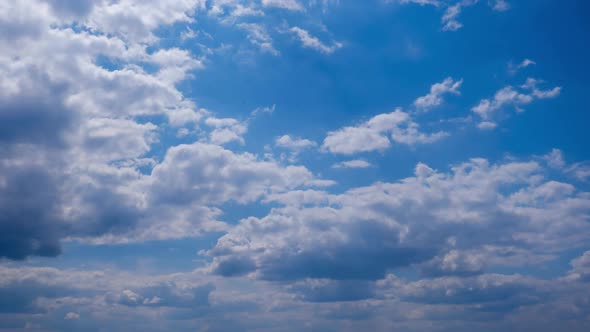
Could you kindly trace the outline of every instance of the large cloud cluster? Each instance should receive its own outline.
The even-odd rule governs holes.
[[[572,185],[544,179],[542,166],[536,162],[510,162],[494,165],[483,159],[474,159],[469,162],[453,167],[450,173],[438,172],[421,163],[416,167],[415,176],[393,183],[377,183],[371,186],[353,189],[339,195],[320,192],[288,193],[271,198],[285,205],[272,210],[265,218],[247,218],[227,233],[209,253],[214,257],[213,271],[223,275],[236,275],[253,272],[261,279],[280,280],[311,278],[323,278],[339,280],[375,280],[383,278],[388,272],[401,267],[424,264],[424,273],[442,275],[482,273],[489,264],[523,264],[532,259],[544,260],[548,255],[588,242],[588,220],[590,201],[586,192],[578,192]]]
[[[153,30],[162,25],[191,21],[194,12],[205,11],[205,1],[144,2],[124,1],[85,1],[73,6],[64,1],[28,1],[7,2],[1,6],[0,21],[3,42],[0,48],[0,209],[0,256],[19,260],[30,255],[54,256],[60,252],[60,239],[75,238],[98,242],[121,242],[194,236],[206,231],[224,229],[224,224],[217,221],[221,211],[216,207],[228,201],[251,202],[266,193],[307,185],[314,185],[314,177],[306,168],[293,166],[286,168],[272,161],[263,161],[251,154],[237,154],[213,144],[219,143],[219,125],[212,130],[210,144],[204,141],[171,149],[158,160],[158,156],[148,154],[167,126],[196,128],[196,123],[207,117],[207,125],[219,122],[209,112],[198,109],[194,102],[185,98],[175,85],[191,72],[204,66],[199,56],[178,48],[150,50],[159,41]],[[234,123],[230,128],[235,135],[243,134],[246,127],[231,119]]]

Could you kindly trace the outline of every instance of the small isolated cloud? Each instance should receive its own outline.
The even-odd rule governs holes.
[[[493,10],[496,11],[501,12],[506,11],[510,9],[510,4],[505,0],[493,0],[489,2],[489,3]]]
[[[458,3],[454,5],[447,8],[442,18],[443,28],[444,31],[456,31],[463,26],[457,19],[461,12],[462,4]]]
[[[271,114],[275,112],[276,106],[275,104],[271,105],[273,106],[259,107],[253,110],[250,114],[253,117],[255,117],[262,114]]]
[[[316,146],[318,144],[308,139],[297,138],[293,138],[288,135],[284,135],[276,139],[275,144],[276,146],[288,149],[295,150],[300,150]]]
[[[352,154],[360,152],[367,152],[379,150],[383,150],[390,147],[392,141],[399,144],[411,145],[432,143],[448,135],[443,132],[438,132],[427,134],[420,132],[418,124],[413,121],[408,113],[402,111],[398,109],[390,113],[380,114],[357,126],[345,127],[335,131],[329,132],[323,143],[322,148],[327,151],[338,154]]]
[[[358,168],[356,169],[368,168],[372,167],[372,164],[371,164],[365,160],[359,159],[355,160],[352,160],[340,162],[333,165],[332,167],[337,169],[350,168]]]
[[[479,0],[462,0],[453,5],[448,6],[441,20],[443,27],[443,31],[456,31],[463,27],[462,23],[458,21],[458,17],[459,17],[464,7],[468,7],[477,4]]]
[[[69,312],[65,315],[64,319],[67,320],[78,320],[80,317],[81,316],[77,313],[73,312]]]
[[[299,40],[305,48],[310,48],[325,54],[331,54],[343,46],[343,44],[339,42],[332,42],[331,44],[327,44],[323,42],[318,38],[310,34],[308,31],[298,27],[292,27],[289,31],[293,33]]]
[[[447,94],[460,95],[459,89],[463,83],[463,79],[457,80],[456,82],[453,78],[449,77],[443,81],[439,83],[432,85],[430,91],[427,95],[417,98],[414,102],[414,106],[419,109],[424,110],[429,110],[443,103],[443,96]]]
[[[515,64],[511,62],[508,66],[508,70],[511,74],[515,74],[520,70],[526,68],[530,66],[536,65],[536,62],[532,60],[527,58],[528,59],[525,59],[519,63],[515,65]]]
[[[528,105],[536,100],[555,98],[561,93],[561,87],[555,87],[548,90],[542,90],[537,87],[544,81],[530,78],[525,83],[518,88],[511,86],[507,86],[497,91],[493,98],[489,99],[482,99],[478,105],[474,106],[471,110],[480,117],[482,121],[477,125],[481,129],[494,129],[497,125],[496,118],[499,112],[509,107],[513,108],[518,112],[522,112],[524,106]]]

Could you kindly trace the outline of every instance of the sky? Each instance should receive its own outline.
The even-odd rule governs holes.
[[[22,0],[0,2],[0,331],[153,331],[254,332],[348,331],[459,332],[590,331],[590,143],[588,99],[590,66],[590,3],[580,0]]]

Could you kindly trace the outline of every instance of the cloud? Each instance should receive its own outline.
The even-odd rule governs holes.
[[[205,124],[213,129],[209,135],[211,143],[221,145],[235,141],[242,144],[245,144],[245,139],[244,141],[243,136],[247,131],[247,122],[239,122],[238,120],[231,118],[218,118],[210,117],[205,120]]]
[[[74,312],[69,312],[65,315],[64,320],[76,320],[80,319],[80,315]]]
[[[263,107],[259,107],[255,109],[251,112],[251,116],[254,117],[255,117],[262,114],[273,114],[276,109],[276,105],[274,104],[271,106]]]
[[[296,0],[261,0],[262,5],[265,7],[274,7],[288,10],[297,11],[303,11],[304,7]]]
[[[392,183],[377,183],[373,185],[349,190],[341,194],[306,193],[302,196],[278,196],[276,201],[286,205],[274,209],[266,216],[261,218],[247,217],[220,239],[215,247],[207,252],[213,259],[211,271],[222,275],[220,268],[229,262],[233,265],[249,267],[242,271],[263,280],[282,281],[312,279],[347,280],[376,280],[384,278],[388,272],[402,267],[423,265],[424,271],[434,275],[470,275],[483,273],[488,266],[518,266],[527,260],[542,261],[550,259],[545,252],[559,252],[588,242],[588,194],[575,189],[572,185],[544,179],[544,169],[536,162],[511,162],[493,165],[482,159],[474,159],[468,162],[454,166],[450,173],[440,173],[423,164],[417,165],[415,176]]]
[[[471,278],[461,278],[451,277],[428,280],[422,280],[404,285],[401,290],[403,299],[411,302],[435,304],[468,304],[478,304],[477,311],[495,311],[509,312],[521,305],[541,302],[540,292],[536,289],[541,288],[542,282],[517,275],[510,276],[493,274],[489,274]]]
[[[443,31],[456,31],[463,27],[463,24],[458,21],[458,18],[461,13],[463,8],[466,7],[472,6],[478,3],[479,0],[461,0],[453,5],[449,5],[446,10],[441,20],[443,24]]]
[[[494,118],[497,117],[497,113],[508,107],[513,107],[519,112],[523,111],[522,107],[531,104],[534,100],[548,99],[557,97],[561,91],[561,87],[557,87],[547,90],[542,90],[537,87],[542,81],[530,78],[526,82],[526,83],[520,86],[520,91],[516,88],[512,86],[507,86],[497,91],[492,99],[482,99],[478,105],[474,106],[471,110],[479,116],[482,120],[479,126],[482,129],[493,129],[496,125]]]
[[[548,154],[542,157],[547,161],[547,162],[549,166],[556,169],[560,169],[564,168],[566,164],[563,155],[562,151],[558,149],[552,149],[552,151]]]
[[[60,208],[63,203],[62,197],[58,194],[62,178],[45,168],[43,157],[35,156],[36,151],[27,151],[26,147],[18,146],[14,151],[0,150],[2,154],[0,165],[0,216],[0,257],[5,257],[13,259],[22,259],[32,254],[42,256],[55,256],[61,252],[59,241],[63,235],[60,223]],[[32,163],[24,163],[16,156],[35,158]]]
[[[590,176],[590,162],[586,161],[574,163],[568,165],[565,160],[562,151],[558,149],[553,149],[550,153],[542,157],[543,159],[547,161],[548,165],[553,168],[561,171],[581,181],[586,181]]]
[[[198,281],[194,272],[166,275],[151,275],[132,274],[117,270],[102,271],[64,270],[46,267],[11,267],[1,266],[0,271],[3,281],[0,285],[0,292],[3,296],[0,302],[0,312],[20,314],[25,313],[45,313],[53,311],[57,307],[64,307],[67,311],[60,317],[64,320],[79,320],[84,312],[90,312],[84,320],[96,317],[92,311],[99,311],[106,310],[105,306],[115,306],[157,308],[190,308],[197,309],[209,306],[209,297],[216,287],[210,282],[205,280],[205,276]],[[94,301],[85,301],[85,299],[94,299]],[[71,310],[78,306],[77,310]]]
[[[179,1],[145,1],[126,0],[117,2],[100,2],[96,5],[83,22],[90,28],[106,33],[115,35],[132,42],[136,42],[151,43],[156,42],[158,38],[151,32],[161,25],[168,25],[177,22],[188,22],[192,20],[190,16],[196,9],[204,9],[205,1],[200,0],[194,1],[185,0]]]
[[[264,195],[273,192],[280,192],[301,186],[321,184],[304,166],[291,166],[283,167],[272,161],[260,161],[253,155],[248,153],[238,154],[215,145],[199,143],[194,143],[190,145],[181,145],[170,148],[162,162],[155,167],[148,182],[151,187],[152,199],[158,202],[167,202],[175,204],[184,204],[201,202],[203,204],[218,204],[232,200],[242,203],[246,203],[255,201]]]
[[[440,6],[441,2],[437,0],[386,0],[387,3],[391,3],[408,4],[417,4],[421,6],[429,5],[436,6]]]
[[[383,0],[387,3],[402,4],[402,5],[411,4],[416,4],[423,7],[426,6],[441,7],[445,9],[444,13],[441,19],[442,27],[442,31],[450,31],[452,32],[457,31],[463,27],[463,24],[458,20],[464,8],[473,6],[479,3],[479,0],[456,0],[450,1],[428,0]],[[510,9],[510,4],[505,0],[488,0],[489,7],[496,12],[503,12]]]
[[[507,0],[492,0],[494,1],[489,1],[490,5],[494,11],[502,12],[505,11],[509,10],[511,6],[510,5]]]
[[[395,111],[390,113],[380,114],[357,126],[345,127],[336,131],[329,132],[323,143],[322,148],[332,153],[341,154],[352,154],[362,152],[369,152],[379,150],[384,150],[390,147],[392,141],[399,144],[411,145],[432,143],[446,136],[444,132],[438,132],[430,134],[425,134],[419,131],[419,126],[411,119],[409,114],[397,109]]]
[[[573,280],[580,282],[586,282],[590,281],[590,251],[586,251],[584,254],[577,258],[573,259],[570,263],[572,267],[567,278]]]
[[[364,160],[358,159],[357,160],[353,160],[345,161],[337,163],[332,166],[334,168],[369,168],[373,166],[368,162]]]
[[[130,307],[140,307],[138,306],[153,307],[197,308],[209,305],[209,295],[215,288],[212,284],[208,284],[190,287],[184,287],[178,283],[170,282],[165,282],[157,284],[144,286],[133,291],[128,289],[123,290],[117,293],[111,292],[107,297],[107,301],[118,304],[124,305]]]
[[[366,281],[348,280],[342,281],[338,280],[320,279],[307,279],[302,281],[293,283],[289,287],[289,291],[294,293],[301,297],[302,300],[310,302],[347,302],[364,300],[373,298],[375,295],[376,287],[371,283]]]
[[[418,98],[414,101],[414,106],[419,109],[424,110],[428,110],[434,107],[441,105],[443,102],[443,95],[448,94],[460,95],[459,89],[463,82],[463,80],[454,81],[450,76],[443,81],[439,83],[434,84],[431,88],[429,94]]]
[[[284,135],[279,137],[275,140],[275,145],[279,147],[294,150],[300,150],[313,147],[318,144],[308,139],[297,138],[293,138],[288,135]]]
[[[74,331],[112,330],[173,331],[364,331],[401,328],[411,331],[439,330],[531,330],[558,330],[564,324],[572,331],[585,331],[589,304],[587,251],[571,261],[571,269],[563,276],[541,280],[529,276],[493,274],[562,258],[588,245],[589,196],[583,184],[562,182],[589,179],[588,162],[566,162],[560,149],[522,162],[514,159],[494,163],[475,158],[439,171],[421,163],[405,179],[372,182],[359,188],[346,188],[315,174],[310,169],[245,152],[248,123],[254,116],[275,111],[275,106],[255,109],[247,119],[215,117],[189,95],[190,86],[182,82],[210,65],[217,55],[212,44],[225,46],[225,35],[240,35],[261,52],[279,55],[275,14],[286,15],[291,23],[318,26],[316,15],[326,15],[326,1],[291,1],[183,0],[178,1],[26,0],[3,2],[0,13],[0,255],[0,329]],[[125,266],[127,273],[90,260],[74,269],[78,256],[55,260],[26,259],[32,256],[59,256],[64,242],[78,241],[87,244],[125,243],[198,237],[210,232],[223,234],[213,247],[201,252],[198,270],[169,274],[143,273],[143,262]],[[396,143],[412,146],[442,139],[444,132],[424,133],[412,114],[397,110],[327,133],[322,150],[341,155],[383,150]],[[499,112],[560,95],[560,87],[542,90],[542,81],[530,79],[490,98],[480,126],[496,127]],[[324,54],[334,54],[343,44],[295,26],[288,32],[304,46]],[[446,94],[458,94],[461,82],[450,78],[432,86],[429,94],[416,100],[415,106],[426,110],[443,104]],[[469,1],[400,0],[396,2],[436,6],[446,11],[444,24],[451,30],[460,28],[459,16]],[[277,147],[298,151],[318,146],[312,140],[286,135],[275,140]],[[362,158],[336,162],[334,168],[363,168],[373,166]],[[331,165],[333,156],[317,155],[324,167]],[[159,245],[140,255],[155,259]],[[209,39],[202,25],[219,32]],[[208,44],[184,49],[177,45],[200,44],[205,38]],[[222,145],[238,142],[238,152]],[[498,11],[503,1],[488,2]],[[187,144],[177,145],[177,132]],[[409,281],[393,273],[412,275]],[[235,216],[251,210],[253,216]],[[59,269],[42,264],[70,266]],[[533,65],[525,59],[519,67]],[[228,59],[240,57],[240,49]]]
[[[281,53],[275,49],[273,45],[272,39],[268,33],[263,25],[254,23],[241,23],[236,26],[248,32],[248,40],[253,44],[259,47],[261,51],[269,53],[273,55],[277,56]]]
[[[0,19],[3,43],[0,47],[0,157],[0,212],[0,256],[21,260],[31,255],[52,256],[59,255],[63,239],[95,243],[127,242],[191,237],[228,228],[218,220],[222,212],[219,207],[225,199],[251,202],[271,193],[302,186],[328,185],[332,182],[315,178],[306,168],[259,161],[255,155],[239,155],[211,144],[243,143],[248,123],[231,118],[216,118],[185,97],[175,86],[189,76],[192,71],[204,68],[204,58],[196,58],[191,51],[175,47],[161,48],[153,31],[165,25],[192,21],[192,14],[207,8],[204,1],[179,1],[175,3],[123,1],[116,2],[84,1],[74,5],[55,0],[44,2],[27,0],[8,4]],[[218,182],[196,183],[208,176],[195,174],[190,183],[202,198],[180,196],[192,192],[187,186],[173,181],[174,175],[165,172],[186,171],[186,180],[192,179],[182,164],[176,169],[169,164],[169,160],[181,160],[179,151],[193,150],[208,160],[183,160],[203,169],[220,166]],[[208,138],[208,142],[162,150],[163,160],[153,155],[153,146],[161,144],[160,135],[166,136],[169,126],[176,132]],[[245,14],[245,7],[227,2],[223,6],[231,9],[234,17]],[[242,26],[250,32],[254,41],[265,39],[254,26]],[[258,184],[239,178],[247,173]],[[233,161],[244,165],[225,166],[220,163]],[[17,19],[11,13],[15,12],[27,14]],[[221,188],[231,178],[237,182]]]
[[[587,181],[590,177],[590,162],[586,161],[586,162],[575,163],[568,168],[567,171],[569,174],[573,174],[576,178],[582,181]]]
[[[442,18],[443,28],[444,31],[456,31],[460,29],[463,25],[457,21],[457,17],[460,15],[462,6],[460,2],[456,4],[448,7],[445,12]]]
[[[309,48],[325,54],[331,54],[343,46],[343,44],[339,42],[334,42],[330,45],[325,44],[316,37],[310,34],[308,31],[298,27],[293,27],[288,30],[296,36],[305,48]]]
[[[508,67],[509,73],[514,74],[515,74],[520,70],[526,68],[530,66],[536,65],[536,62],[527,58],[528,59],[524,59],[523,61],[516,65],[511,62],[509,63]]]

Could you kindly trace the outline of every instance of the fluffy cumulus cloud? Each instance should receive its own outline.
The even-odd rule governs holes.
[[[379,307],[392,300],[414,308],[421,308],[420,319],[448,316],[448,310],[460,310],[481,319],[506,315],[524,315],[544,308],[549,298],[557,305],[587,279],[587,253],[571,262],[572,270],[561,279],[546,280],[514,274],[496,274],[491,271],[533,265],[554,260],[559,254],[584,245],[588,241],[589,195],[569,184],[558,182],[547,177],[549,171],[536,161],[509,161],[494,165],[482,159],[475,159],[453,167],[450,172],[439,172],[423,164],[417,165],[414,176],[392,183],[380,183],[335,194],[318,191],[303,191],[274,195],[268,199],[283,205],[261,218],[247,218],[221,238],[213,249],[205,252],[214,259],[209,268],[211,274],[235,278],[239,277],[270,282],[304,302],[317,303],[379,303]],[[409,267],[417,268],[422,278],[416,281],[396,277],[396,273]],[[581,302],[588,295],[578,294]]]
[[[146,240],[193,236],[202,232],[225,228],[217,220],[221,212],[216,208],[227,200],[247,202],[269,192],[313,181],[313,175],[303,167],[292,167],[283,172],[281,165],[258,160],[255,155],[239,155],[216,146],[232,142],[243,143],[248,124],[232,118],[216,118],[184,96],[175,86],[193,71],[204,68],[200,56],[176,47],[148,50],[158,39],[153,30],[162,25],[192,21],[191,14],[206,9],[203,1],[184,1],[167,4],[126,1],[112,2],[81,2],[75,7],[61,1],[24,1],[2,4],[3,45],[0,60],[1,79],[0,133],[0,206],[2,213],[0,220],[0,256],[21,260],[30,255],[53,256],[60,253],[60,241],[69,237],[98,242]],[[189,132],[202,120],[201,133],[213,145],[199,144],[170,149],[160,162],[149,155],[166,125]],[[180,171],[196,166],[206,173],[186,175],[195,180],[188,184],[176,181],[169,171]],[[209,177],[208,170],[212,166],[224,180]],[[241,176],[249,176],[255,189],[250,190]],[[200,159],[187,160],[186,154],[194,152]],[[200,200],[181,195],[202,195]],[[164,119],[164,124],[144,118]],[[75,22],[83,28],[71,28]]]
[[[392,141],[398,144],[413,145],[431,143],[436,141],[446,136],[446,133],[441,131],[429,134],[424,133],[419,130],[419,125],[413,121],[410,114],[398,109],[390,113],[379,114],[367,121],[356,126],[345,127],[335,131],[329,132],[323,143],[322,148],[332,153],[341,154],[353,154],[361,152],[366,152],[384,150],[390,147]]]
[[[215,247],[207,253],[215,258],[211,268],[214,273],[231,276],[250,273],[263,280],[286,280],[311,278],[341,280],[379,280],[390,271],[412,265],[423,266],[425,272],[446,275],[479,274],[491,265],[518,265],[532,259],[547,259],[547,255],[584,243],[588,240],[588,193],[577,191],[573,186],[544,178],[541,166],[535,162],[511,162],[494,166],[482,158],[474,160],[455,166],[450,173],[438,172],[421,163],[416,167],[415,176],[395,183],[381,183],[351,190],[339,195],[323,194],[312,196],[307,201],[280,196],[273,198],[284,205],[262,218],[247,218],[221,238]],[[499,259],[509,253],[512,259]]]

